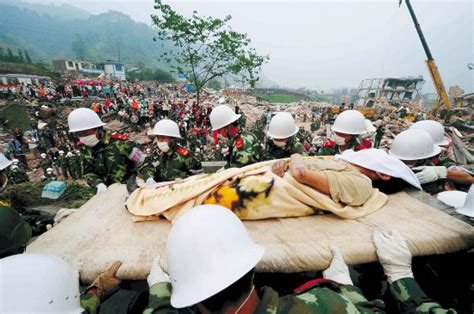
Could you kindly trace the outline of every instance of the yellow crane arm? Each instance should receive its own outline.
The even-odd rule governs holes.
[[[445,89],[439,72],[435,62],[435,60],[425,60],[426,63],[433,82],[435,88],[439,97],[438,101],[435,104],[433,111],[437,111],[439,107],[440,101],[440,99],[442,103],[447,109],[451,109],[451,105]]]

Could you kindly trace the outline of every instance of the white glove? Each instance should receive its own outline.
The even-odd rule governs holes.
[[[96,195],[103,193],[105,193],[107,191],[107,187],[104,183],[100,183],[96,186],[97,190]]]
[[[348,267],[344,260],[344,259],[338,247],[331,245],[330,249],[333,255],[333,258],[330,265],[323,273],[323,277],[341,284],[348,285],[353,285],[350,275]]]
[[[155,182],[154,178],[151,178],[151,177],[147,179],[145,183],[147,185],[152,185],[156,184],[156,180]]]
[[[416,176],[420,182],[420,184],[424,184],[437,181],[440,179],[445,179],[447,176],[447,168],[443,166],[422,166],[418,167],[412,168],[412,170],[417,171]]]
[[[381,232],[376,230],[373,235],[373,241],[375,245],[378,258],[390,283],[403,278],[413,278],[413,275],[411,265],[412,255],[402,235],[396,231],[388,232]]]
[[[160,257],[158,254],[154,259],[152,263],[150,272],[147,278],[147,280],[149,287],[153,286],[155,284],[163,282],[170,282],[170,280],[169,276],[163,269],[160,263]]]

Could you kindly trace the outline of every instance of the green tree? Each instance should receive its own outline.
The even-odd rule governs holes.
[[[9,47],[7,49],[7,61],[14,62],[16,61],[16,57],[15,56]]]
[[[71,45],[71,48],[76,58],[83,60],[87,57],[87,51],[85,42],[81,35],[76,35],[76,36]]]
[[[208,82],[207,87],[215,90],[218,90],[222,88],[222,85],[220,81],[215,79],[213,80],[212,80]]]
[[[18,62],[22,63],[25,63],[25,60],[22,52],[18,47],[18,58],[17,56]]]
[[[160,13],[152,16],[153,23],[158,29],[158,38],[164,41],[172,42],[177,49],[162,53],[161,57],[169,63],[172,69],[180,73],[188,73],[188,78],[195,88],[197,96],[197,102],[199,103],[201,89],[211,80],[227,75],[232,75],[243,79],[252,86],[257,82],[261,66],[267,61],[268,57],[258,55],[255,49],[250,47],[250,40],[246,34],[233,31],[227,24],[232,16],[227,16],[223,19],[199,16],[195,10],[190,18],[186,18],[174,10],[168,5],[159,0],[155,0],[155,9]]]
[[[32,60],[27,50],[25,48],[24,52],[25,58],[26,63],[31,64],[32,64]]]

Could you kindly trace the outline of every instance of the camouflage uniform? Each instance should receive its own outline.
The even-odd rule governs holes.
[[[225,168],[240,167],[255,163],[260,161],[262,156],[261,148],[258,140],[255,135],[241,129],[239,131],[233,139],[229,148],[229,153],[227,156],[227,163]]]
[[[68,156],[69,169],[73,180],[80,179],[82,178],[82,162],[81,157],[74,154],[73,156],[69,157]]]
[[[164,154],[158,158],[148,157],[143,165],[139,167],[139,174],[145,179],[152,178],[156,181],[171,181],[177,178],[185,178],[193,174],[194,171],[197,171],[202,169],[201,161],[194,155],[192,155],[190,151],[185,149],[182,147],[173,145],[170,150],[172,152]]]
[[[127,137],[123,135],[106,133],[105,138],[93,147],[86,147],[83,151],[82,155],[83,159],[83,177],[90,186],[95,186],[101,183],[108,185],[115,183],[125,183],[130,176],[136,172],[136,165],[141,162],[135,158],[137,155],[144,154],[137,148],[135,143],[128,141]]]
[[[319,156],[333,156],[337,154],[341,154],[342,152],[340,146],[338,145],[333,141],[328,141],[324,142],[322,147],[318,153]],[[349,143],[348,142],[347,149],[351,149],[355,151],[366,149],[367,147],[363,145],[357,136],[353,136]]]
[[[264,287],[258,291],[260,301],[254,313],[324,313],[383,313],[385,308],[384,302],[377,299],[373,301],[368,301],[357,287],[349,285],[340,285],[332,281],[321,279],[315,279],[296,289],[295,293],[281,297],[271,287]],[[451,309],[445,310],[438,303],[434,302],[427,297],[413,278],[405,278],[394,282],[390,289],[402,313],[457,313]],[[179,310],[172,307],[170,303],[171,289],[171,283],[159,283],[150,287],[149,306],[143,313],[199,313],[195,307],[184,308]]]
[[[29,180],[29,178],[27,174],[22,168],[19,167],[15,169],[10,169],[10,171],[8,173],[8,177],[10,181],[14,184],[22,183],[24,182],[28,182]]]
[[[59,156],[59,162],[62,174],[65,180],[67,180],[68,176],[71,174],[70,168],[69,161],[66,157],[67,156]],[[68,174],[69,172],[69,175]]]
[[[297,138],[293,136],[293,137],[289,138],[285,147],[280,148],[275,145],[272,140],[267,141],[263,154],[263,160],[271,160],[285,158],[289,157],[293,154],[297,153],[306,156],[307,154],[305,149],[303,145],[299,142]]]
[[[50,160],[46,158],[43,158],[39,164],[39,166],[43,169],[45,177],[46,175],[47,177],[47,170],[48,168],[52,168],[52,164]]]

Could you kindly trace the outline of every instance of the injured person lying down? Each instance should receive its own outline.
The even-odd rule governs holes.
[[[173,221],[176,217],[192,207],[203,204],[218,204],[230,209],[241,219],[246,220],[305,216],[330,212],[344,219],[356,219],[367,215],[381,208],[386,202],[388,198],[386,194],[397,192],[410,185],[420,189],[420,185],[414,173],[401,161],[378,149],[368,149],[356,152],[349,152],[332,157],[303,157],[297,154],[292,155],[291,158],[261,163],[239,168],[231,168],[216,174],[193,176],[183,181],[170,184],[147,187],[136,190],[127,201],[127,208],[136,221],[152,220],[162,218]]]

